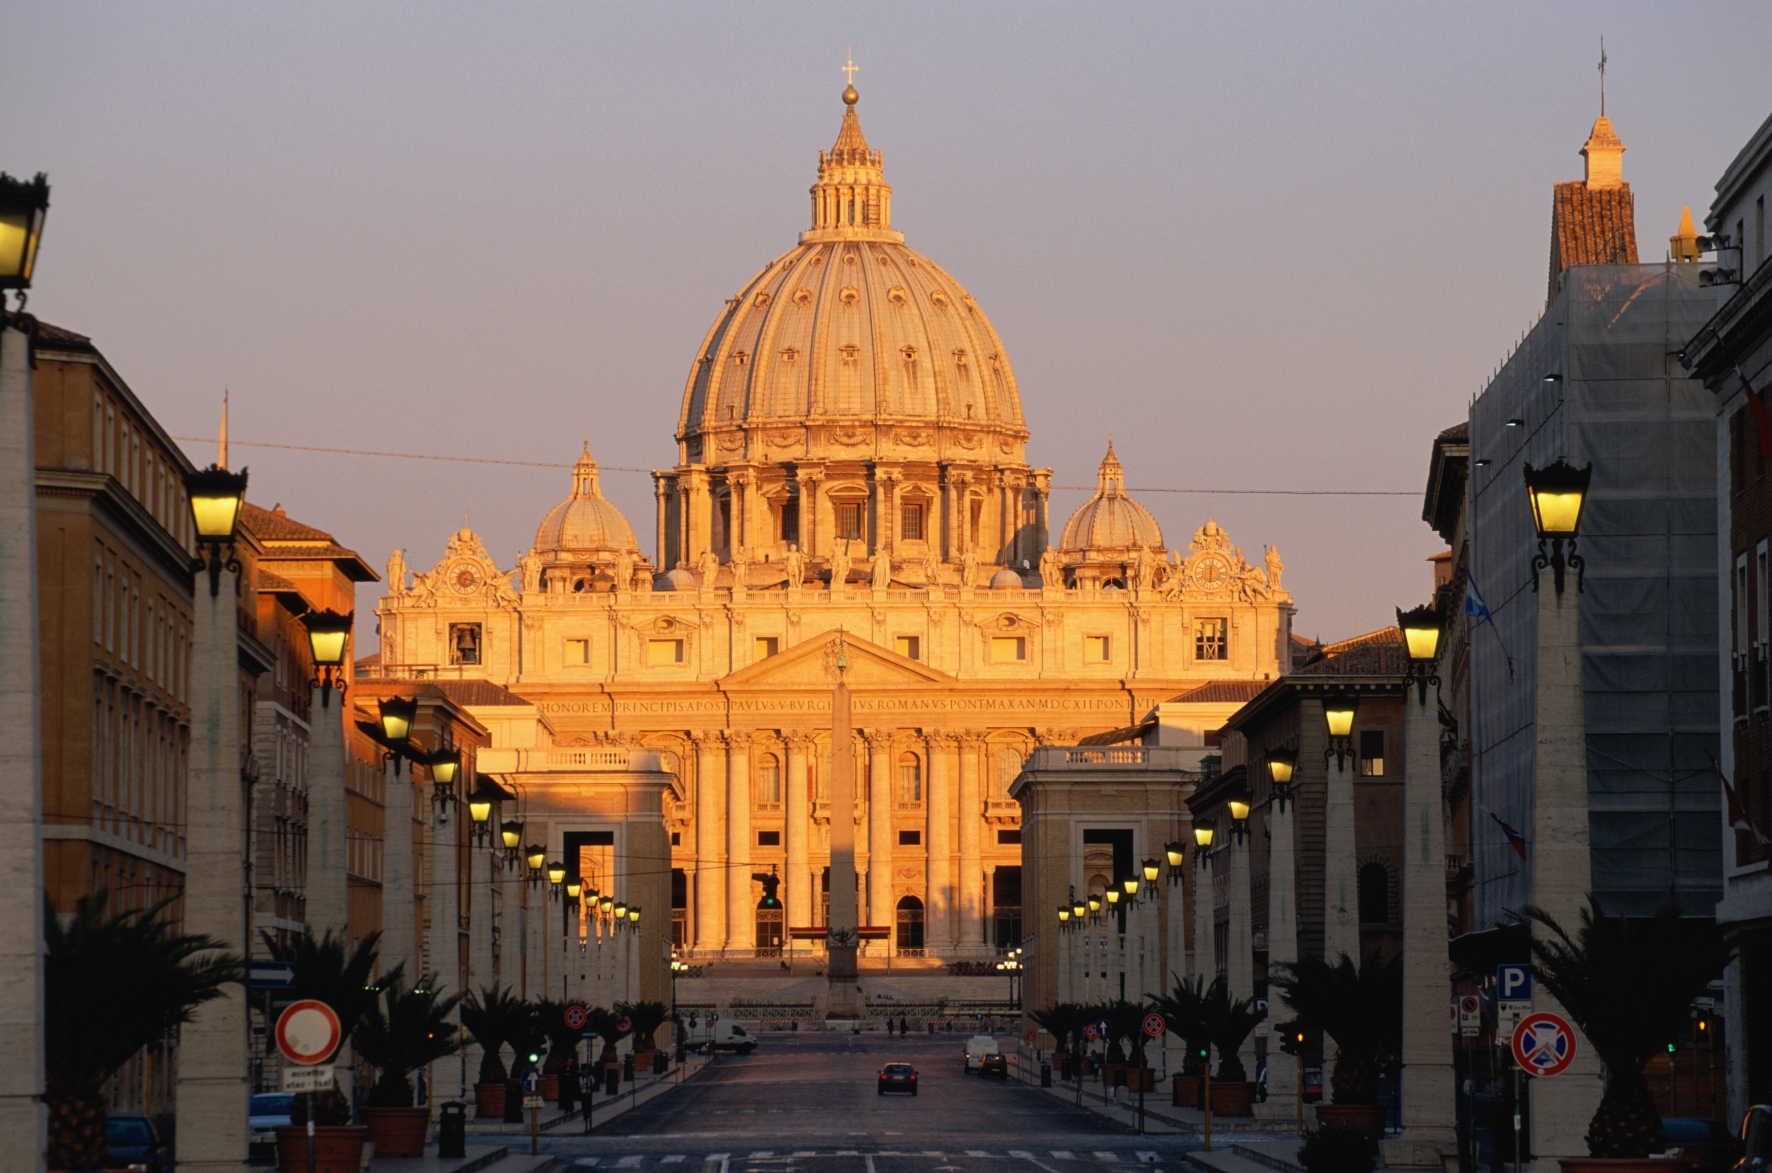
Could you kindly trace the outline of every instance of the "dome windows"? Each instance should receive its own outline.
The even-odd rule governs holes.
[[[795,292],[792,299],[794,304],[800,309],[804,309],[810,306],[813,300],[813,296],[811,292],[805,288],[801,288]]]
[[[770,293],[766,291],[762,291],[756,294],[753,303],[755,307],[760,309],[765,308],[771,303],[772,297]]]
[[[859,292],[854,286],[845,286],[838,295],[840,303],[847,308],[852,308],[858,303],[860,296]]]
[[[902,308],[907,304],[907,294],[903,287],[895,286],[888,291],[888,301],[895,307]]]

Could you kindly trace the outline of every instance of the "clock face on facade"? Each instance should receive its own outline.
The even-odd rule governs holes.
[[[1206,556],[1197,560],[1192,568],[1191,575],[1196,586],[1203,591],[1214,591],[1224,588],[1230,580],[1230,568],[1227,561],[1217,556]]]
[[[476,570],[470,566],[463,565],[452,571],[449,580],[452,587],[459,593],[465,595],[471,594],[480,586],[480,577]]]

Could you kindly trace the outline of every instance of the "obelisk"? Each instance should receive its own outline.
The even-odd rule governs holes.
[[[854,756],[850,693],[845,680],[846,653],[840,632],[835,644],[837,681],[832,697],[830,794],[830,891],[827,941],[828,1021],[848,1021],[857,1018],[856,997],[858,929],[856,896]]]

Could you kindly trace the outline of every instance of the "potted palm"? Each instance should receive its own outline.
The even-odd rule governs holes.
[[[1331,1082],[1332,1102],[1315,1108],[1319,1123],[1358,1128],[1376,1141],[1383,1139],[1385,1109],[1377,1099],[1381,1052],[1395,1049],[1401,1034],[1403,979],[1401,958],[1383,961],[1374,953],[1358,970],[1345,953],[1334,966],[1319,958],[1305,958],[1292,965],[1276,965],[1269,983],[1295,1013],[1301,1029],[1322,1031],[1335,1041],[1337,1052]]]
[[[94,1169],[103,1166],[107,1152],[105,1085],[132,1056],[179,1024],[189,1021],[195,1008],[223,995],[242,978],[241,961],[208,936],[180,935],[162,915],[170,899],[142,909],[110,914],[106,889],[78,901],[74,914],[65,921],[45,902],[44,1033],[49,1119],[49,1169]]]
[[[1224,979],[1217,979],[1207,991],[1203,1001],[1203,1014],[1210,1043],[1217,1048],[1220,1056],[1219,1069],[1212,1083],[1210,1108],[1215,1116],[1252,1116],[1257,1084],[1251,1080],[1241,1062],[1240,1050],[1264,1014],[1254,1008],[1253,999],[1232,999]]]
[[[537,1021],[547,1036],[549,1044],[544,1066],[544,1078],[554,1078],[557,1096],[558,1076],[576,1056],[585,1030],[566,1027],[565,1013],[574,1005],[586,1009],[588,1022],[588,1008],[582,1000],[559,1002],[542,998],[536,1003]]]
[[[1586,1133],[1590,1157],[1561,1159],[1565,1173],[1638,1173],[1667,1170],[1677,1162],[1649,1158],[1667,1147],[1662,1122],[1643,1075],[1647,1060],[1680,1037],[1688,1023],[1691,1003],[1722,970],[1734,951],[1735,936],[1708,918],[1685,918],[1671,904],[1652,917],[1605,916],[1591,894],[1574,938],[1543,909],[1527,907],[1524,915],[1550,932],[1533,938],[1534,977],[1564,1008],[1605,1065],[1607,1077],[1603,1097]]]
[[[1176,977],[1172,994],[1152,999],[1153,1008],[1163,1016],[1168,1030],[1184,1040],[1186,1049],[1182,1072],[1173,1077],[1172,1100],[1175,1106],[1200,1108],[1202,1086],[1208,1063],[1206,1056],[1209,1043],[1204,1021],[1205,980],[1202,974],[1189,979]]]
[[[618,1028],[617,1023],[623,1018],[619,1013],[598,1007],[593,1007],[589,1009],[587,1027],[601,1039],[603,1045],[596,1061],[597,1068],[601,1068],[613,1063],[619,1063],[617,1045],[621,1039],[627,1036],[629,1030]]]
[[[657,1048],[656,1031],[669,1019],[669,1010],[664,1004],[656,1002],[622,1002],[615,1005],[616,1015],[628,1017],[633,1041],[635,1067],[637,1071],[651,1065]]]
[[[459,1000],[459,995],[444,997],[436,990],[436,975],[423,975],[414,987],[405,987],[400,966],[396,966],[380,986],[381,998],[366,1011],[357,1032],[358,1051],[380,1073],[360,1112],[379,1157],[423,1157],[429,1118],[429,1107],[414,1107],[415,1094],[410,1074],[433,1061],[452,1054],[459,1048],[456,1026],[447,1019]]]
[[[1069,1063],[1074,1054],[1073,1047],[1080,1047],[1082,1029],[1086,1022],[1085,1009],[1080,1003],[1066,1002],[1055,1004],[1047,1009],[1030,1012],[1029,1018],[1052,1035],[1056,1043],[1052,1062],[1062,1078],[1069,1078]]]
[[[373,977],[380,933],[371,932],[353,948],[345,935],[329,932],[318,938],[304,934],[280,940],[268,934],[261,935],[272,958],[294,964],[297,984],[288,992],[292,999],[313,999],[331,1006],[341,1022],[341,1040],[332,1062],[346,1049],[367,1007],[374,1002]],[[280,1173],[306,1173],[308,1166],[307,1124],[311,1099],[315,1126],[314,1153],[316,1173],[357,1173],[369,1130],[352,1121],[351,1101],[336,1086],[323,1094],[296,1096],[289,1125],[275,1129]]]
[[[468,993],[462,1004],[460,1014],[463,1027],[481,1047],[482,1053],[477,1080],[474,1086],[477,1119],[497,1119],[503,1117],[505,1092],[508,1074],[500,1052],[511,1036],[510,1021],[525,1005],[508,987],[501,987],[496,984],[484,987],[478,994]]]

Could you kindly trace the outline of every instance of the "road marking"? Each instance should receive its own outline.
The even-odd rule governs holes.
[[[749,1155],[749,1159],[769,1158],[774,1156],[774,1152],[770,1150],[762,1150],[758,1151],[754,1151]]]
[[[987,1151],[975,1150],[966,1150],[965,1155],[969,1157],[989,1157],[990,1155]]]
[[[1097,1150],[1093,1154],[1096,1158],[1109,1161],[1117,1162],[1122,1159],[1115,1153]]]
[[[629,1169],[637,1167],[642,1163],[643,1157],[639,1155],[623,1156],[616,1164],[615,1168],[624,1168]]]
[[[596,1157],[579,1158],[573,1163],[578,1166],[589,1167],[594,1167],[598,1165],[600,1158]]]
[[[1065,1160],[1074,1160],[1075,1156],[1071,1151],[1065,1150],[1053,1150],[1049,1153],[1054,1159]]]
[[[682,1163],[685,1159],[685,1155],[680,1154],[668,1155],[661,1159],[661,1164],[674,1163]]]
[[[1137,1151],[1137,1157],[1140,1162],[1145,1163],[1155,1163],[1159,1160],[1159,1156],[1156,1152],[1150,1151]]]
[[[808,1150],[800,1150],[794,1152],[792,1155],[797,1158],[800,1157],[817,1157],[816,1151]]]
[[[1058,1171],[1053,1169],[1049,1166],[1042,1163],[1033,1157],[1031,1153],[1025,1151],[1011,1150],[1009,1154],[1012,1157],[1019,1157],[1026,1160],[1031,1164],[1049,1173],[1058,1173]]]
[[[872,1153],[865,1156],[866,1166],[868,1173],[876,1173],[874,1161]]]

